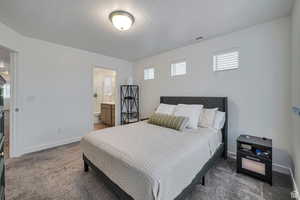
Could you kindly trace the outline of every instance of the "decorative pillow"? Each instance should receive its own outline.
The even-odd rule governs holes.
[[[218,109],[219,108],[214,108],[212,109],[202,109],[201,112],[199,120],[199,126],[207,128],[209,127],[213,127],[216,113]]]
[[[156,110],[155,113],[165,114],[169,115],[173,115],[176,105],[164,104],[162,102]]]
[[[185,128],[188,121],[188,118],[179,116],[169,115],[157,113],[153,113],[155,114],[151,115],[148,121],[148,123],[160,126],[177,130],[182,130]]]
[[[213,128],[217,130],[221,130],[224,126],[226,118],[225,116],[225,112],[223,112],[217,111],[215,117]]]
[[[176,107],[174,114],[176,116],[181,116],[186,117],[190,120],[189,121],[187,125],[187,128],[197,129],[198,122],[200,113],[202,108],[203,108],[203,105],[196,105],[178,104]]]

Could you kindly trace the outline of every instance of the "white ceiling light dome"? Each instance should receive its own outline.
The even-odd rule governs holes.
[[[110,12],[109,18],[112,23],[118,30],[123,31],[129,30],[134,23],[135,20],[133,15],[128,12],[120,10],[118,10],[111,13]]]

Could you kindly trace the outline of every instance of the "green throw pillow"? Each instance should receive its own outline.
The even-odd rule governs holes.
[[[177,130],[183,130],[186,126],[188,122],[188,118],[180,116],[176,116],[164,114],[154,113],[155,114],[151,115],[148,121],[148,123],[160,126]]]

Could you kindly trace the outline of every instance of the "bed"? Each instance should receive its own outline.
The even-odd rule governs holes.
[[[89,167],[93,168],[102,178],[108,187],[122,200],[177,200],[184,199],[191,191],[194,185],[204,181],[205,174],[218,158],[222,157],[226,158],[227,146],[227,119],[223,128],[221,131],[215,131],[208,128],[201,128],[194,130],[184,130],[179,133],[178,131],[149,124],[145,121],[127,125],[110,128],[90,133],[81,140],[81,147],[83,152],[84,168],[87,172]],[[167,104],[202,104],[206,108],[217,108],[227,114],[227,97],[161,97],[159,102]]]

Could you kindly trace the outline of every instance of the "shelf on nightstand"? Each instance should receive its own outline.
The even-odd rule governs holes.
[[[242,135],[237,138],[237,172],[246,174],[259,179],[267,182],[272,185],[272,141],[271,139],[256,137],[254,136]]]

